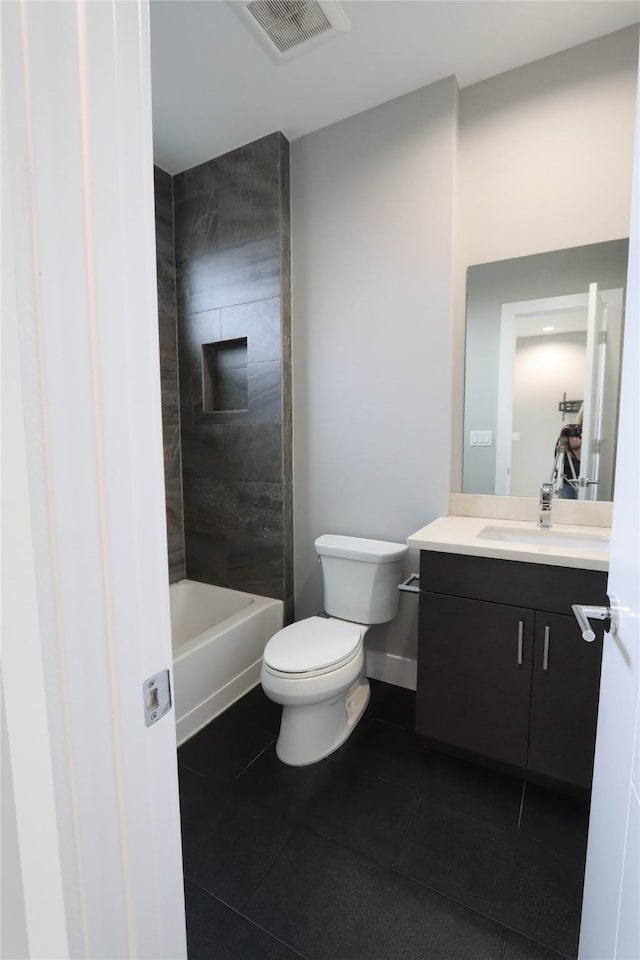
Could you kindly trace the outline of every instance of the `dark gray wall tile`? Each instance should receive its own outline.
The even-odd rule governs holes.
[[[190,371],[201,368],[202,358],[202,344],[217,342],[221,339],[220,310],[214,309],[178,318],[178,341],[180,376],[188,376]]]
[[[272,542],[281,542],[283,538],[283,485],[258,482],[219,482],[208,479],[183,477],[184,499],[184,517],[185,529],[206,533],[219,533],[229,537],[239,536],[256,538]]]
[[[278,190],[278,177],[270,171],[258,171],[250,178],[227,183],[221,194],[221,201],[218,240],[220,247],[235,245],[274,234],[278,235],[280,216],[280,202]]]
[[[176,379],[178,362],[175,317],[175,305],[173,311],[169,312],[159,308],[158,316],[159,320],[159,341],[161,378]]]
[[[228,479],[242,481],[260,481],[281,484],[282,438],[280,424],[261,424],[259,425],[229,425],[224,427],[224,454]]]
[[[281,134],[274,134],[176,176],[173,181],[175,203],[176,289],[178,308],[178,343],[186,568],[189,577],[283,599],[292,597],[292,497],[283,485],[291,464],[290,359],[290,294],[289,233],[288,168],[288,143]],[[216,350],[204,370],[211,413],[203,409],[203,345],[247,338],[244,359]],[[283,421],[283,377],[286,413]]]
[[[282,399],[283,435],[283,483],[291,482],[293,478],[292,443],[293,435],[292,412],[292,371],[290,363],[283,363],[282,368]]]
[[[172,480],[180,480],[181,474],[180,435],[180,429],[178,424],[163,424],[164,469],[165,473],[165,482]]]
[[[177,267],[178,297],[178,312],[180,316],[249,301],[275,297],[280,295],[280,246],[278,234],[249,242],[178,262]]]
[[[231,423],[280,423],[282,414],[282,389],[280,364],[276,362],[268,362],[247,365],[247,407],[243,409],[210,412],[204,411],[203,396],[203,381],[201,368],[191,371],[188,381],[185,373],[181,375],[181,402],[183,406],[183,423],[185,417],[192,417],[185,424],[190,425],[223,425]]]
[[[267,168],[277,168],[280,160],[280,133],[273,133],[243,146],[218,158],[217,163],[223,181],[239,179],[249,179],[254,175],[256,170]]]
[[[248,364],[248,386],[250,423],[282,423],[282,383],[281,364],[274,362]]]
[[[206,194],[229,180],[250,179],[257,170],[271,167],[277,169],[280,161],[282,135],[277,133],[268,135],[234,150],[217,158],[208,161],[175,176],[173,182],[175,200],[180,201],[199,194]]]
[[[185,529],[186,578],[194,580],[223,586],[227,586],[227,550],[226,539],[221,533],[203,533],[187,529]]]
[[[178,261],[215,250],[220,246],[219,237],[219,215],[220,187],[205,195],[190,197],[175,204],[175,256]]]
[[[205,355],[208,351],[213,356],[215,368],[223,373],[233,369],[243,368],[246,372],[247,362],[247,343],[246,338],[242,337],[230,339],[223,339],[214,344],[207,344],[205,348]]]
[[[175,534],[181,534],[183,529],[182,498],[181,478],[169,479],[165,481],[166,499],[166,518],[168,535]]]
[[[182,529],[179,533],[175,533],[168,536],[169,582],[173,583],[185,578],[186,576],[184,536]]]
[[[175,292],[175,259],[174,236],[174,227],[171,209],[164,215],[160,212],[160,208],[156,205],[155,211],[156,221],[155,237],[156,241],[156,267],[159,281],[162,280],[169,287],[171,291]]]
[[[203,413],[208,414],[235,412],[248,410],[248,400],[247,369],[246,365],[238,367],[232,366],[228,367],[205,363],[203,383]]]
[[[289,625],[295,622],[295,609],[293,596],[285,598],[283,615],[284,617],[283,626]]]
[[[173,199],[173,192],[172,179],[171,175],[158,166],[154,164],[154,192],[155,202],[157,206],[163,204],[171,210]]]
[[[182,472],[184,477],[219,480],[226,480],[226,464],[224,454],[224,433],[225,427],[221,425],[202,425],[195,427],[183,428],[182,437]]]
[[[221,312],[221,337],[226,340],[241,337],[247,337],[247,362],[278,361],[282,359],[281,308],[280,296],[271,299],[239,304],[235,306],[225,307]]]
[[[180,418],[179,397],[178,383],[177,378],[161,377],[161,386],[162,420],[164,426],[179,423]]]
[[[176,286],[174,240],[173,191],[171,175],[154,166],[154,182],[157,284],[158,296],[158,320],[165,483],[165,498],[168,542],[167,546],[170,583],[185,578],[185,557],[182,512],[182,498],[180,464],[180,445],[177,336],[176,323]]]
[[[285,560],[284,571],[284,597],[293,596],[294,577],[293,548],[293,483],[285,483],[284,488],[283,516],[284,530],[284,556]]]
[[[290,183],[289,142],[282,136],[280,143],[280,227],[281,253],[282,319],[283,361],[291,361],[291,250]]]
[[[282,439],[279,425],[275,424],[259,425],[201,425],[192,427],[183,434],[182,451],[182,472],[184,477],[196,479],[222,481],[245,481],[275,483],[281,483],[281,451]]]
[[[283,541],[267,541],[260,538],[235,536],[229,545],[228,572],[228,584],[231,588],[244,590],[262,596],[281,598],[283,589]]]

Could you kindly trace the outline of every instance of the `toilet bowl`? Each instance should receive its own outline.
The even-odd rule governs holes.
[[[405,545],[355,538],[326,535],[317,539],[315,545],[322,564],[327,616],[313,616],[286,627],[271,638],[265,648],[261,673],[261,683],[266,696],[283,707],[280,730],[276,747],[277,756],[285,763],[296,766],[314,763],[331,754],[345,742],[364,713],[369,700],[369,684],[364,671],[364,638],[371,624],[391,621],[397,612],[399,583],[406,549]]]
[[[363,640],[367,627],[328,618],[312,617],[283,629],[268,642],[263,659],[261,681],[264,692],[273,701],[284,706],[276,751],[282,761],[291,765],[302,765],[315,762],[331,754],[346,740],[366,708],[369,698],[369,685],[364,673]]]

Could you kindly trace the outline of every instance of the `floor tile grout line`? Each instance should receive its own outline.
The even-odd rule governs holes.
[[[260,750],[258,754],[251,759],[242,770],[233,777],[231,781],[237,781],[253,764],[257,762],[260,757],[272,746],[276,738],[272,737],[268,744],[265,745],[264,748]]]
[[[466,812],[451,811],[447,808],[451,816],[463,819],[467,819],[477,824],[482,824],[508,834],[521,837],[543,847],[551,849],[572,861],[581,864],[584,858],[583,854],[577,856],[568,848],[553,842],[536,837],[522,830],[482,818]],[[432,794],[421,792],[421,799],[437,801],[439,799]]]
[[[265,870],[261,879],[250,895],[247,896],[246,902],[248,902],[257,895],[271,873],[282,858],[285,852],[300,829],[301,825],[288,816],[284,818],[293,825],[290,835],[283,844],[279,852]]]
[[[520,831],[523,811],[525,799],[526,787],[526,781],[523,781],[519,812],[518,816],[518,820],[516,829],[519,833]]]
[[[301,960],[308,960],[305,956],[289,944],[239,910],[220,897],[212,893],[195,881],[185,876],[186,880],[206,895],[266,935],[271,939],[279,943]]]
[[[461,901],[414,877],[410,876],[392,868],[391,872],[420,887],[426,889],[447,901],[470,912],[471,913],[488,921],[501,928],[517,935],[556,955],[564,960],[576,960],[576,956],[572,956],[564,953],[539,941],[517,929]]]

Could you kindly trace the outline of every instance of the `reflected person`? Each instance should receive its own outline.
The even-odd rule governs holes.
[[[582,439],[582,426],[578,424],[571,424],[561,430],[555,449],[555,463],[553,479],[555,485],[557,497],[563,499],[578,499],[577,483],[571,483],[578,480],[580,474]]]

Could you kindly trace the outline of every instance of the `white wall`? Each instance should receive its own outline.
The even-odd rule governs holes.
[[[460,489],[462,426],[465,277],[467,266],[626,237],[629,232],[638,39],[638,27],[630,27],[461,90],[458,153],[454,341],[456,357],[454,372],[453,477],[456,490]]]
[[[339,533],[399,541],[448,509],[450,442],[452,242],[457,84],[451,77],[302,138],[292,144],[292,222],[295,545],[296,618],[307,616],[322,608],[321,579],[313,548],[314,537],[323,533]],[[378,644],[415,657],[415,596],[402,596],[403,614],[397,636],[384,638],[379,630]]]

